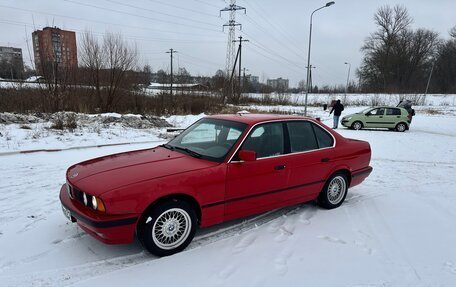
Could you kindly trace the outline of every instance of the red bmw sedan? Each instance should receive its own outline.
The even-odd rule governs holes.
[[[205,227],[233,219],[303,202],[316,200],[321,207],[328,209],[336,208],[342,204],[349,188],[359,184],[373,171],[370,166],[371,152],[369,142],[345,138],[318,121],[308,117],[256,114],[239,114],[208,116],[198,121],[166,144],[153,148],[110,155],[85,161],[71,166],[67,171],[67,181],[60,191],[60,198],[64,214],[88,233],[100,241],[111,244],[130,243],[136,234],[143,245],[149,252],[159,256],[167,256],[183,250],[192,240],[198,227]]]

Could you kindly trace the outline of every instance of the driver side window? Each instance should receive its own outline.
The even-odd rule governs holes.
[[[367,115],[371,115],[376,116],[384,115],[384,108],[378,108],[374,109],[368,112]]]
[[[275,123],[269,123],[260,125],[254,128],[243,144],[240,150],[248,150],[255,151],[257,155],[257,158],[261,158],[266,157],[275,156],[284,154],[284,143],[283,126],[281,122]]]

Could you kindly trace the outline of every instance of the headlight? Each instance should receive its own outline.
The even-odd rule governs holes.
[[[101,212],[105,212],[106,210],[103,201],[99,198],[95,196],[91,196],[91,207],[95,210]]]
[[[71,186],[67,183],[66,184],[66,189],[68,194],[70,198],[70,199],[74,199],[74,198]]]
[[[106,211],[103,201],[99,198],[95,196],[90,195],[83,192],[82,195],[83,202],[85,206],[90,207],[95,211],[104,212]]]
[[[344,119],[348,121],[351,120],[352,117],[348,117],[344,118]]]
[[[97,210],[98,205],[97,200],[98,199],[94,196],[92,196],[92,205],[93,209]]]

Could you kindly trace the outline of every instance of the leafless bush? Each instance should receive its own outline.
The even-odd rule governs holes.
[[[77,127],[77,117],[75,113],[70,113],[61,112],[54,114],[54,117],[51,121],[52,124],[50,128],[52,129],[59,130],[69,130],[70,132],[74,132],[74,131]]]
[[[65,118],[65,122],[64,124],[67,129],[71,132],[73,132],[76,128],[77,130],[77,118],[75,113],[68,113],[70,114],[66,114]]]
[[[380,105],[380,98],[379,94],[374,94],[372,95],[371,95],[369,99],[370,99],[370,106],[376,106]]]
[[[64,118],[63,114],[59,113],[58,113],[52,121],[51,120],[52,124],[50,127],[52,129],[60,130],[64,130]]]
[[[441,111],[436,109],[430,108],[425,109],[421,110],[422,113],[433,115],[441,115],[444,113]]]

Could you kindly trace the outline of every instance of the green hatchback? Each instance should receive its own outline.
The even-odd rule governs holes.
[[[343,126],[357,130],[364,128],[387,128],[391,130],[395,130],[401,132],[408,130],[411,122],[411,116],[407,110],[403,108],[399,107],[389,107],[385,106],[383,107],[371,107],[363,110],[357,113],[346,116],[342,118],[341,122]]]

